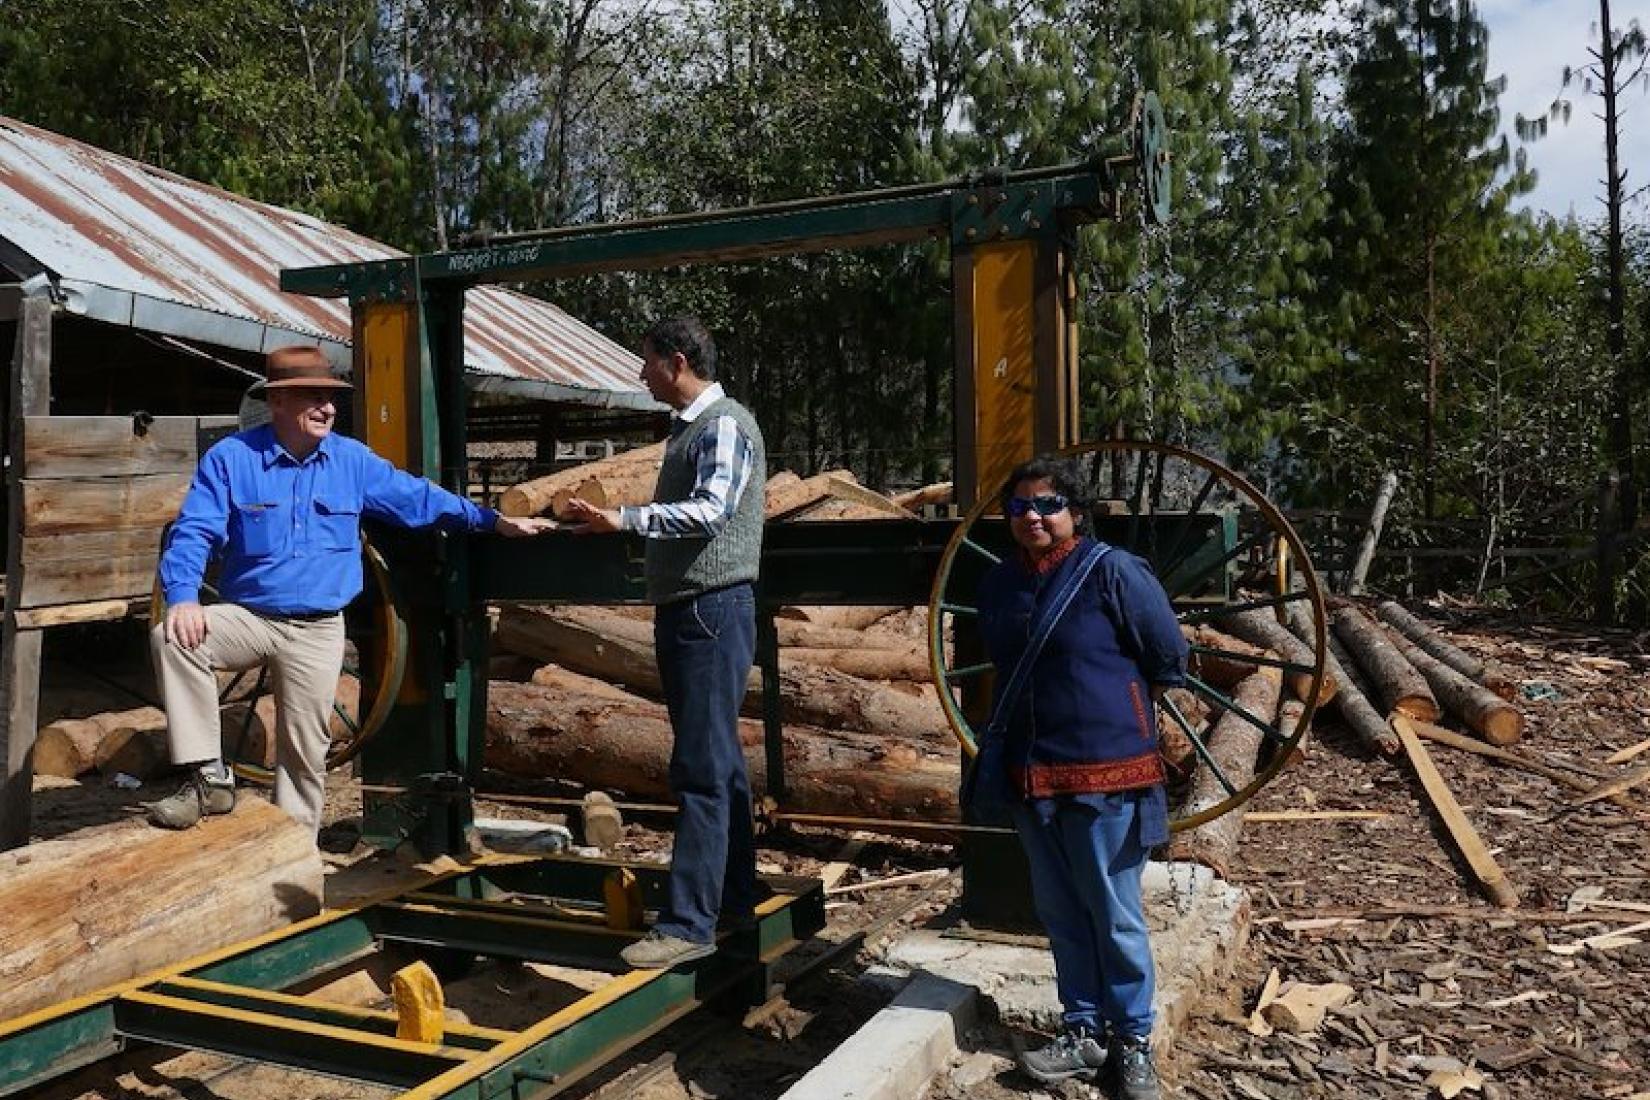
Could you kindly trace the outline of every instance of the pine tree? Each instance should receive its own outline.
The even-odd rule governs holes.
[[[1346,123],[1334,142],[1334,256],[1324,275],[1350,328],[1345,361],[1324,403],[1348,428],[1340,440],[1360,450],[1366,479],[1372,466],[1408,468],[1422,486],[1422,513],[1429,518],[1438,512],[1439,426],[1449,420],[1445,400],[1455,365],[1470,360],[1471,351],[1455,338],[1462,322],[1482,303],[1474,297],[1509,224],[1508,202],[1534,184],[1521,155],[1512,156],[1505,138],[1496,139],[1500,84],[1487,76],[1488,34],[1470,0],[1386,0],[1361,12],[1345,90]],[[1391,426],[1414,424],[1414,432]]]

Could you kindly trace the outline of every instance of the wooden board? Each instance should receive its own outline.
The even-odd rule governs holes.
[[[192,473],[197,460],[197,417],[158,417],[148,424],[143,436],[135,433],[132,418],[105,416],[38,416],[25,418],[23,471],[25,478],[104,477],[170,473]]]
[[[22,532],[27,535],[51,535],[75,532],[141,528],[158,529],[175,519],[191,478],[186,474],[159,474],[122,478],[77,478],[23,481]]]
[[[48,560],[34,563],[26,570],[23,586],[17,597],[17,607],[27,608],[149,595],[153,588],[157,554],[153,550],[144,554],[97,559]]]
[[[147,555],[152,559],[158,557],[161,541],[159,532],[152,528],[127,529],[24,537],[21,541],[22,562],[27,566],[53,562],[83,561],[88,559],[104,561],[116,558]]]

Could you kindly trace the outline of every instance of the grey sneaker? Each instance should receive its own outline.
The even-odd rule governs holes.
[[[650,930],[643,938],[623,949],[619,954],[625,963],[636,969],[667,969],[682,963],[708,957],[717,951],[715,943],[697,943],[654,930]]]
[[[1142,1036],[1123,1036],[1116,1039],[1114,1047],[1116,1071],[1120,1097],[1124,1100],[1159,1100],[1158,1079],[1148,1037]]]
[[[148,805],[148,821],[158,827],[179,830],[194,827],[204,816],[228,814],[233,810],[236,797],[234,787],[207,783],[198,772],[189,778],[175,794]]]
[[[1107,1060],[1107,1048],[1095,1033],[1081,1028],[1069,1028],[1038,1050],[1025,1052],[1020,1056],[1019,1063],[1024,1072],[1040,1083],[1050,1084],[1073,1078],[1095,1079]]]

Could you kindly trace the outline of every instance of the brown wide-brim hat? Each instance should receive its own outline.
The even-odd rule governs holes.
[[[291,388],[352,390],[352,383],[333,375],[331,365],[319,348],[311,346],[289,346],[271,350],[266,357],[266,378],[254,383],[247,392],[252,396],[261,397],[269,390]]]

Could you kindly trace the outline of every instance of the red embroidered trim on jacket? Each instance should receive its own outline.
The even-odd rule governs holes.
[[[1153,741],[1152,735],[1143,701],[1139,683],[1131,680],[1128,685],[1130,698],[1142,739],[1149,742]]]
[[[1015,769],[1012,778],[1017,789],[1024,790],[1029,798],[1041,798],[1069,794],[1110,793],[1149,787],[1165,782],[1165,773],[1160,755],[1154,751],[1130,758],[1103,762],[1057,764],[1053,763],[1034,763],[1025,769]]]

